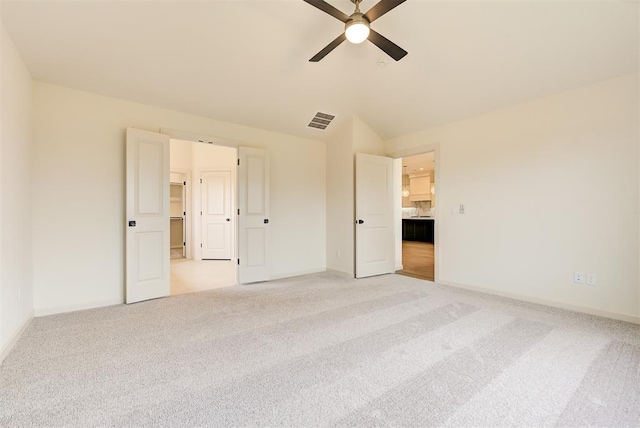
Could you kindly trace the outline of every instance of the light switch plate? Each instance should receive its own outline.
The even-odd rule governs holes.
[[[588,273],[587,276],[587,285],[592,285],[592,286],[596,285],[596,275],[591,273]]]

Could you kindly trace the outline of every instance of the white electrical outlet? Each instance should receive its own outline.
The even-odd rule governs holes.
[[[576,271],[574,273],[574,283],[579,284],[585,284],[586,282],[586,280],[584,272]]]
[[[587,285],[596,285],[596,275],[592,273],[587,273]]]

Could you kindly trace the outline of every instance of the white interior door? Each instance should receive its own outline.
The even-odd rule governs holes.
[[[126,137],[126,214],[127,218],[126,237],[126,304],[166,296],[170,294],[170,217],[169,136],[128,127]]]
[[[391,158],[360,153],[356,153],[356,179],[355,183],[356,193],[356,276],[358,278],[390,273],[394,273],[394,260],[395,256],[393,218],[393,162]]]
[[[268,280],[270,275],[270,263],[268,251],[269,245],[269,190],[270,184],[269,180],[270,168],[269,151],[261,149],[239,147],[238,181],[239,233],[238,283],[248,283]]]
[[[215,172],[203,172],[201,176],[201,209],[202,259],[223,259],[228,260],[232,259],[231,248],[232,209],[231,204],[231,171],[217,171]]]

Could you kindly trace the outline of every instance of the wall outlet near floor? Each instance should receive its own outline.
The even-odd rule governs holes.
[[[576,271],[575,270],[573,279],[574,283],[579,284],[586,284],[586,280],[585,273],[580,271]]]
[[[587,279],[586,281],[587,285],[591,285],[592,286],[596,285],[596,275],[592,273],[587,273]]]

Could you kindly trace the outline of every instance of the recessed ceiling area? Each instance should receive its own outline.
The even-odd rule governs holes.
[[[376,30],[410,52],[402,61],[393,61],[371,43],[343,43],[317,64],[307,60],[343,31],[344,24],[299,0],[207,1],[2,1],[2,20],[35,80],[288,134],[322,140],[329,140],[344,120],[357,114],[384,140],[555,93],[638,71],[638,4],[634,2],[515,2],[477,1],[473,2],[408,0],[375,22]],[[317,111],[334,113],[337,119],[322,133],[306,126]],[[331,5],[350,14],[354,5],[348,0],[330,0]],[[364,0],[360,5],[363,12],[374,6],[378,0]],[[384,67],[377,66],[380,59],[387,61]]]
[[[418,172],[433,172],[435,167],[434,160],[434,152],[425,153],[416,155],[402,158],[403,174],[410,174]]]

